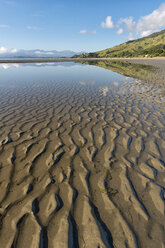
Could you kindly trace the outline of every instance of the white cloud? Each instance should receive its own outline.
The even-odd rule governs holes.
[[[141,17],[137,23],[136,29],[137,33],[141,36],[145,36],[150,34],[161,29],[161,28],[165,26],[165,3],[158,8],[159,9],[154,10],[151,14]]]
[[[35,54],[41,54],[41,51],[35,51]]]
[[[47,57],[47,56],[54,57],[61,57],[65,56],[66,57],[70,57],[74,55],[76,53],[74,52],[69,50],[63,51],[49,50],[51,51],[39,50],[40,49],[35,50],[31,50],[17,49],[15,48],[9,49],[3,46],[0,46],[0,57],[9,57],[13,58],[14,56],[31,57],[42,57],[40,56]]]
[[[2,46],[0,48],[0,54],[5,53],[9,50],[8,49]]]
[[[134,38],[133,33],[130,32],[128,36],[128,40],[134,40]]]
[[[143,31],[140,33],[140,37],[144,37],[149,35],[153,33],[153,31],[151,30],[146,30],[148,31]]]
[[[119,28],[116,33],[119,35],[121,35],[123,33],[123,29],[121,28]]]
[[[106,28],[113,29],[113,28],[117,29],[116,33],[119,35],[123,33],[124,32],[128,32],[128,39],[131,40],[135,38],[133,37],[142,37],[147,36],[155,32],[159,31],[165,27],[165,3],[163,3],[160,7],[156,9],[151,13],[147,15],[140,17],[136,22],[132,16],[124,18],[120,18],[118,22],[115,24],[113,23],[112,18],[111,16],[107,16],[106,21],[101,23],[102,28]]]
[[[96,30],[94,30],[90,32],[91,34],[95,35],[97,33]]]
[[[17,49],[9,49],[3,46],[0,46],[0,54],[11,53],[16,53],[17,51]]]
[[[9,25],[0,24],[0,28],[9,28]]]
[[[27,26],[27,29],[32,30],[41,30],[41,28],[36,26]]]
[[[14,48],[15,49],[8,50],[12,53],[16,53],[18,50]]]
[[[104,28],[113,29],[114,27],[113,20],[112,22],[112,17],[111,16],[107,16],[106,20],[104,20],[106,21],[101,23],[102,28]]]
[[[54,53],[53,52],[49,52],[48,50],[48,52],[44,51],[38,51],[40,50],[33,52],[38,55],[53,55]]]
[[[130,32],[134,31],[136,27],[136,23],[133,19],[133,17],[128,17],[126,18],[122,18],[119,20],[119,24],[120,24],[124,23],[126,27],[126,29],[129,33]]]
[[[97,33],[96,30],[90,31],[85,30],[81,30],[80,29],[79,34],[90,34],[95,35]]]
[[[87,30],[80,30],[80,32],[78,33],[82,34],[86,34],[87,32]]]

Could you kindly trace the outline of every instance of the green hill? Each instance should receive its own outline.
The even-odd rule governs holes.
[[[75,55],[72,57],[77,58],[108,58],[135,57],[150,57],[165,56],[165,29],[161,31],[156,33],[154,33],[146,37],[126,42],[120,45],[115,46],[111,48],[100,51],[89,53],[79,55]]]

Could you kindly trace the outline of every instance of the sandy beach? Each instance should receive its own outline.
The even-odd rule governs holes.
[[[128,61],[134,63],[141,64],[139,63],[145,64],[149,64],[154,66],[158,65],[159,66],[164,66],[165,64],[165,57],[160,57],[146,58],[142,58],[136,57],[138,58],[20,58],[0,59],[0,63],[34,63],[43,62],[41,63],[48,62],[69,62],[92,61]]]
[[[111,88],[101,87],[96,91],[92,84],[86,86],[84,82],[80,82],[79,89],[76,81],[70,86],[64,82],[39,84],[34,80],[33,84],[26,84],[21,87],[0,88],[1,97],[0,102],[0,248],[85,248],[165,248],[165,242],[165,142],[165,97],[158,86],[155,92],[147,88],[149,83],[139,81],[122,86],[119,92],[112,92],[107,95]],[[152,65],[159,68],[156,79],[160,72],[162,79],[165,75],[165,59],[156,59],[124,59],[132,63]],[[66,61],[80,61],[70,59]],[[155,81],[155,85],[159,85],[159,82]],[[18,64],[21,61],[13,61]],[[41,62],[49,62],[45,60]]]

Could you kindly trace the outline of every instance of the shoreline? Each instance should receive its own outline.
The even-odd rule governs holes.
[[[68,62],[91,61],[124,61],[139,62],[160,61],[164,61],[165,63],[165,57],[161,57],[147,58],[139,58],[135,57],[137,58],[45,58],[39,59],[41,58],[29,59],[6,59],[0,60],[0,63],[34,63],[55,62]]]
[[[0,60],[0,64],[9,64],[16,63],[20,64],[31,63],[45,63],[64,62],[78,62],[97,61],[120,61],[128,63],[136,64],[149,65],[157,68],[161,74],[165,77],[165,57],[144,58],[143,58],[139,58],[135,57],[137,58],[52,58],[38,59],[40,58],[34,59],[9,59]]]

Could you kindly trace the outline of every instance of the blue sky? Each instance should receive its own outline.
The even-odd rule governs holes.
[[[131,0],[73,0],[0,0],[0,52],[2,52],[6,49],[29,49],[60,50],[87,51],[94,51],[108,48],[126,41],[147,35],[151,33],[165,28],[165,1],[156,0]]]

